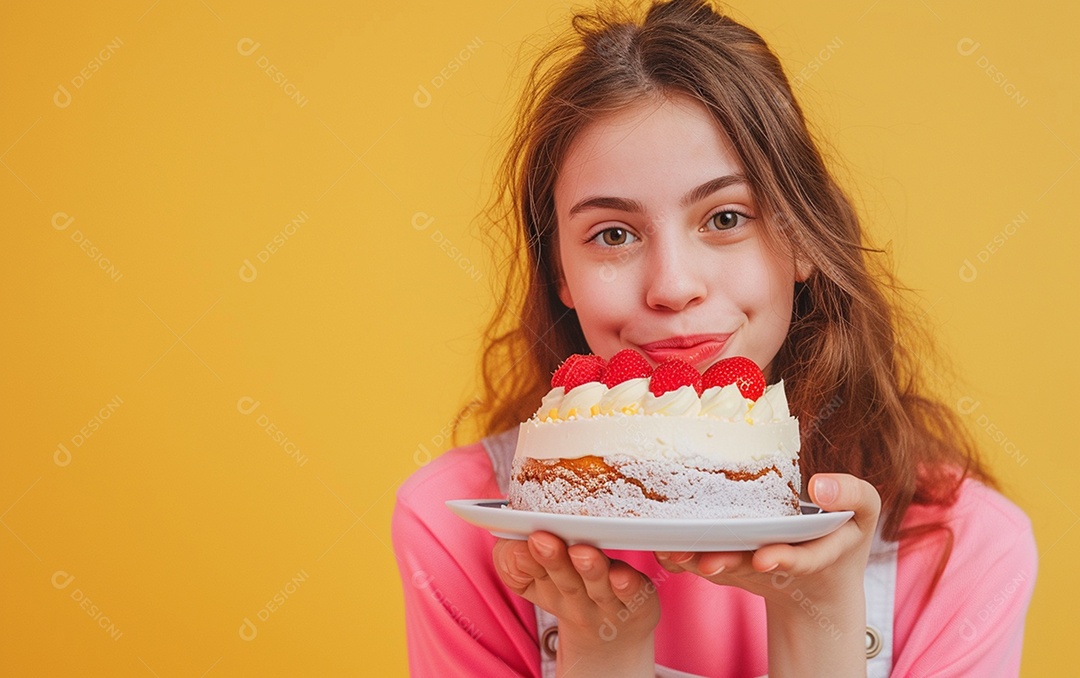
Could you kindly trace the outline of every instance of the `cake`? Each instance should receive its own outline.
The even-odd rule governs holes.
[[[715,519],[798,515],[800,472],[798,461],[800,442],[798,421],[790,415],[782,380],[768,387],[759,368],[746,357],[722,359],[702,374],[690,364],[674,357],[653,369],[642,354],[627,348],[606,361],[596,355],[574,355],[563,362],[553,376],[552,387],[533,416],[520,425],[508,494],[511,509],[586,516]]]

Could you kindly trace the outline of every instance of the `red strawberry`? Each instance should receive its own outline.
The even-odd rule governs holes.
[[[601,381],[606,363],[601,357],[590,354],[586,355],[574,354],[565,360],[556,371],[552,378],[552,388],[563,386],[567,392],[575,387],[588,382]]]
[[[604,375],[603,383],[609,388],[634,378],[647,378],[652,374],[653,370],[645,357],[633,349],[624,349],[615,354],[608,362]]]
[[[667,392],[675,390],[683,386],[693,386],[699,397],[703,390],[702,376],[694,366],[678,358],[672,358],[657,366],[653,372],[650,382],[650,390],[657,398]]]
[[[574,363],[587,356],[580,354],[573,354],[566,359],[561,363],[553,374],[551,381],[551,387],[554,388],[564,386],[567,372]]]
[[[724,386],[734,383],[744,397],[755,401],[762,396],[766,385],[764,375],[753,361],[745,357],[738,356],[721,360],[710,367],[704,374],[702,380],[705,389],[717,386]]]

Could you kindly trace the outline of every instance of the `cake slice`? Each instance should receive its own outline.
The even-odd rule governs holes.
[[[587,516],[675,518],[727,518],[787,516],[799,514],[800,471],[797,457],[800,445],[798,421],[790,415],[782,381],[768,387],[755,363],[743,357],[723,359],[701,375],[690,363],[671,358],[652,371],[644,357],[629,349],[618,354],[608,363],[598,356],[570,356],[555,373],[550,390],[533,417],[520,425],[509,491],[510,506],[514,509]]]

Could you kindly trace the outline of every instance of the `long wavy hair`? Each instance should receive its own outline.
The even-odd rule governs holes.
[[[800,418],[802,441],[800,461],[805,479],[818,472],[845,472],[867,480],[877,488],[883,501],[883,535],[890,540],[945,529],[947,539],[939,576],[951,549],[951,533],[939,523],[900,531],[901,520],[910,504],[951,505],[965,476],[996,486],[980,459],[970,434],[953,410],[927,394],[925,359],[934,354],[925,319],[918,319],[879,251],[868,246],[854,206],[827,169],[777,57],[756,32],[713,10],[703,0],[677,0],[651,6],[639,21],[632,10],[616,7],[575,15],[566,38],[546,48],[529,73],[487,217],[503,285],[485,336],[481,365],[483,392],[476,414],[482,435],[510,429],[529,417],[549,387],[550,374],[568,354],[590,352],[575,312],[559,301],[554,183],[571,143],[584,127],[626,107],[659,97],[686,96],[703,105],[736,148],[770,236],[785,243],[814,270],[807,280],[796,284],[790,331],[772,365],[772,379],[784,379],[792,412]]]

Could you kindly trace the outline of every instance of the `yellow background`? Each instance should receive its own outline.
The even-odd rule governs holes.
[[[6,675],[184,676],[401,675],[407,673],[399,579],[388,543],[395,487],[431,455],[448,448],[442,431],[472,395],[479,328],[491,305],[491,266],[477,235],[496,156],[494,141],[509,112],[524,61],[567,14],[567,4],[522,1],[296,4],[185,0],[101,3],[29,3],[0,10],[0,199],[3,209],[2,313],[3,465],[0,480],[0,672]],[[819,132],[842,163],[841,174],[966,377],[947,397],[978,407],[966,415],[1010,495],[1033,519],[1042,559],[1026,634],[1024,676],[1049,675],[1080,663],[1075,634],[1075,563],[1080,553],[1075,436],[1076,355],[1078,94],[1077,8],[1039,1],[1016,7],[934,0],[818,3],[746,0],[734,12],[762,32],[781,56]],[[286,91],[265,72],[270,65],[293,85]]]

